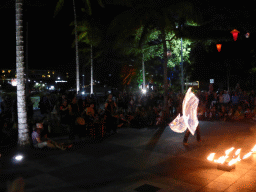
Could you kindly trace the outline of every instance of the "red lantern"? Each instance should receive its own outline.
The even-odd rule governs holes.
[[[221,50],[222,44],[216,44],[216,46],[219,53]]]
[[[236,41],[238,36],[238,33],[241,33],[237,30],[235,29],[231,31],[231,32],[233,36],[234,41]]]

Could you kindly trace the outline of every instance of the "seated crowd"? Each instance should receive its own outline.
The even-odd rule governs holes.
[[[209,93],[209,92],[206,94],[208,98],[208,102],[207,99],[203,99],[199,95],[199,98],[201,98],[198,108],[199,108],[198,116],[199,120],[219,120],[228,121],[251,120],[256,120],[256,98],[253,90],[248,95],[246,91],[241,91],[241,89],[238,90],[229,92],[225,91],[224,92],[222,91],[217,94],[216,92]],[[213,99],[209,99],[210,97]]]
[[[196,94],[199,99],[198,114],[199,120],[234,120],[251,119],[256,120],[256,97],[253,90],[250,94],[240,90],[230,92],[226,91],[214,92],[215,91],[204,92],[198,91]],[[147,95],[126,93],[120,93],[118,97],[113,97],[113,101],[115,104],[114,108],[111,114],[114,118],[114,124],[118,127],[131,127],[138,128],[154,126],[159,126],[164,122],[163,97],[161,94],[156,94],[152,93]],[[80,116],[84,118],[86,121],[97,122],[104,120],[106,113],[106,106],[101,108],[95,106],[97,105],[88,98],[77,103],[81,105],[78,105]],[[168,97],[169,118],[168,119],[170,122],[178,113],[182,113],[182,104],[184,95],[171,92],[169,92]],[[61,121],[64,122],[68,120],[67,117],[71,111],[66,99],[63,103],[60,107],[60,111]]]

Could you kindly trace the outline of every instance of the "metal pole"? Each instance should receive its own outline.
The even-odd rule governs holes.
[[[182,37],[181,40],[181,91],[183,95],[184,91],[184,80],[183,65],[183,52],[182,41]]]

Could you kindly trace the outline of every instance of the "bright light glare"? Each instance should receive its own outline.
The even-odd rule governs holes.
[[[144,89],[142,89],[142,93],[144,93],[145,95],[146,91],[145,89]]]
[[[82,94],[83,95],[86,93],[83,91]]]
[[[16,157],[15,155],[15,160],[20,161],[24,158],[23,157],[22,155],[17,155]]]

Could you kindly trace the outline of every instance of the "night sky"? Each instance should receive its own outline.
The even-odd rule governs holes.
[[[29,6],[24,6],[24,38],[26,38],[26,31],[28,31],[28,65],[30,69],[64,70],[69,72],[75,74],[75,49],[71,47],[74,37],[72,34],[73,27],[69,26],[74,17],[73,15],[72,0],[66,3],[55,19],[53,16],[57,0],[46,1],[36,0],[27,0]],[[197,75],[200,80],[214,78],[219,80],[224,79],[227,73],[227,62],[231,69],[231,73],[237,80],[246,78],[245,69],[249,68],[252,59],[255,40],[253,32],[249,39],[244,38],[244,34],[241,33],[237,42],[229,41],[223,43],[222,51],[218,54],[215,43],[213,43],[207,47],[207,52],[205,46],[198,44],[192,52],[197,65],[196,70]],[[2,30],[0,32],[2,50],[1,53],[1,68],[16,68],[16,61],[15,54],[16,49],[15,30],[15,16],[14,1],[1,0],[0,5],[1,26]],[[210,6],[201,9],[205,20],[211,19],[220,15],[224,17],[231,13],[239,15],[251,5],[245,5],[226,8],[222,5]],[[101,10],[92,14],[105,14],[106,23],[114,17],[114,13],[113,9],[99,9]],[[105,65],[110,59],[97,66],[95,66],[95,78],[99,78],[102,74],[102,68],[112,68]],[[85,57],[82,55],[80,63],[85,63]],[[26,22],[28,22],[28,30],[26,30]],[[237,16],[237,23],[241,21]],[[117,12],[122,11],[118,7]],[[233,35],[229,34],[231,39]],[[24,46],[27,44],[25,40]],[[106,72],[111,73],[111,70]],[[243,29],[243,33],[246,28]],[[240,9],[243,11],[238,11]],[[89,80],[89,75],[87,79]]]
[[[73,28],[69,26],[73,18],[70,18],[72,11],[72,6],[69,13],[64,7],[63,11],[55,18],[53,18],[56,1],[51,1],[53,2],[46,5],[42,5],[38,8],[36,4],[35,7],[29,7],[25,6],[24,15],[24,37],[25,39],[28,31],[28,59],[29,68],[40,69],[57,69],[61,66],[69,66],[73,62],[73,58],[72,54],[76,55],[75,54],[74,49],[70,48],[74,37],[71,33]],[[16,43],[15,32],[15,10],[12,6],[12,4],[8,4],[8,9],[2,8],[1,12],[2,24],[2,29],[0,33],[2,38],[1,44],[4,48],[2,52],[2,61],[4,61],[6,67],[10,68],[15,68],[15,61],[16,63],[15,54],[15,47]],[[28,21],[28,30],[26,28],[26,24]],[[26,46],[26,42],[25,40],[24,46]],[[2,1],[1,4],[5,4]]]

